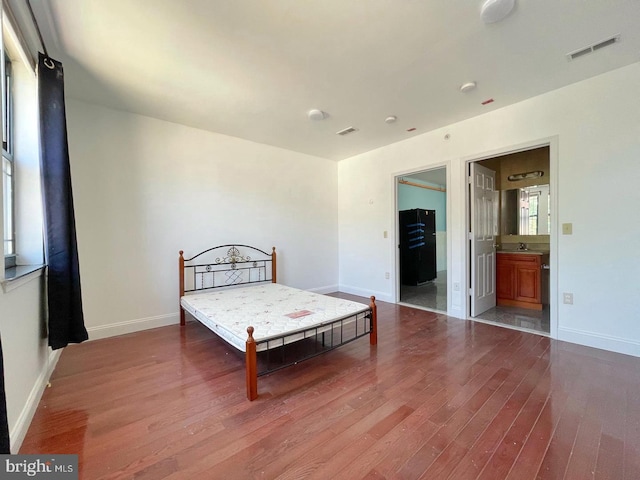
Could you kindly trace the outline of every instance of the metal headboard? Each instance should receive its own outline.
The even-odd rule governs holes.
[[[255,247],[239,244],[228,244],[209,248],[189,258],[184,258],[184,251],[179,251],[180,298],[186,293],[232,286],[266,282],[276,283],[276,252],[274,246],[270,254]]]

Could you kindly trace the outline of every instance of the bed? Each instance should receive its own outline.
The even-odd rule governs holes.
[[[269,253],[249,245],[229,244],[210,248],[186,259],[183,250],[179,252],[180,325],[184,325],[188,313],[245,356],[247,398],[252,401],[258,397],[257,378],[332,350],[365,336],[369,336],[371,345],[377,345],[377,309],[374,296],[370,297],[370,305],[284,286],[277,283],[276,248]]]

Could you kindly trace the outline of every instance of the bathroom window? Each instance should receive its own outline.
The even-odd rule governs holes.
[[[529,193],[529,203],[528,232],[535,235],[538,231],[538,223],[539,201],[539,194],[535,194]]]

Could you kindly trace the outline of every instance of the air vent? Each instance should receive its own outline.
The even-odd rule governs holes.
[[[615,35],[617,36],[612,37],[576,51],[567,54],[568,60],[574,60],[587,54],[592,53],[599,50],[603,48],[614,44],[620,41],[620,35]]]
[[[348,127],[344,129],[337,132],[335,133],[338,135],[344,136],[352,133],[358,131],[358,129],[354,127]]]
[[[595,44],[592,48],[594,52],[600,49],[613,44],[619,41],[619,37],[615,37],[608,39],[599,43]]]

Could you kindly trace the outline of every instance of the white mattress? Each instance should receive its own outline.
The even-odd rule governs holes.
[[[180,300],[182,307],[198,320],[226,341],[243,352],[246,350],[247,326],[254,326],[254,339],[258,342],[291,333],[284,342],[289,343],[304,338],[300,331],[315,326],[321,326],[336,320],[355,316],[359,319],[364,317],[369,307],[364,304],[306,291],[272,283],[267,283],[247,287],[185,295]],[[258,346],[259,351],[267,348],[267,343]],[[282,345],[280,340],[273,343],[270,347]]]

